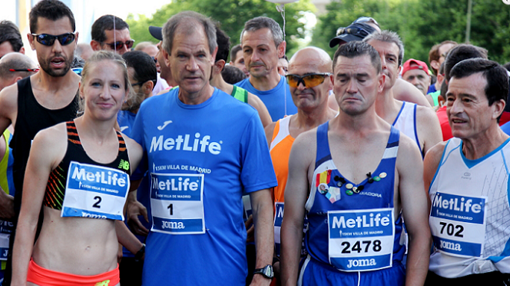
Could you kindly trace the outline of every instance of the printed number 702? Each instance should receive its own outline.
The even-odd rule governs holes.
[[[440,233],[443,234],[445,229],[446,229],[446,233],[451,236],[462,237],[463,237],[463,234],[462,233],[464,229],[462,225],[456,225],[449,223],[444,222],[440,222],[441,228]],[[454,231],[457,230],[456,232]]]

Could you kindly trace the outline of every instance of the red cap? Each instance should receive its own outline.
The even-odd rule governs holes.
[[[415,59],[409,59],[404,63],[402,71],[402,75],[403,77],[405,73],[410,70],[418,69],[423,70],[429,75],[429,71],[426,63],[423,62]]]

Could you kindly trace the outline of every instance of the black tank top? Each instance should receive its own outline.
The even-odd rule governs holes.
[[[93,165],[96,165],[120,170],[130,174],[130,166],[128,154],[124,139],[118,130],[117,134],[119,145],[117,158],[113,162],[106,164],[96,162],[87,155],[81,143],[74,121],[70,121],[66,123],[67,128],[68,140],[67,150],[64,157],[58,166],[50,173],[43,202],[43,205],[57,210],[61,210],[64,199],[69,168],[71,161]]]
[[[73,120],[76,116],[78,108],[78,102],[79,98],[77,94],[73,101],[67,106],[61,109],[53,110],[48,109],[40,105],[33,94],[30,77],[28,77],[17,82],[18,88],[18,110],[14,133],[10,145],[13,151],[14,160],[13,167],[13,176],[15,187],[18,191],[15,197],[15,212],[19,213],[21,203],[23,180],[32,141],[36,134],[41,130],[66,121]]]

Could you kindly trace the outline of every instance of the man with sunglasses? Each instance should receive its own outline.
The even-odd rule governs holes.
[[[297,108],[293,103],[289,88],[284,76],[278,74],[278,60],[285,55],[286,44],[284,40],[282,31],[278,23],[272,19],[265,17],[256,17],[246,22],[243,30],[241,34],[241,42],[245,64],[250,74],[250,76],[244,80],[235,84],[258,96],[266,106],[270,114],[273,121],[280,119],[287,115],[291,115],[297,113]]]
[[[288,74],[286,75],[293,101],[299,111],[295,114],[281,119],[265,127],[266,137],[270,147],[270,153],[278,182],[278,186],[272,189],[275,206],[275,253],[278,259],[280,255],[280,231],[284,208],[284,194],[288,173],[288,163],[292,145],[295,139],[299,134],[312,129],[335,117],[338,112],[328,107],[328,95],[333,86],[331,74],[331,58],[324,50],[314,47],[307,47],[296,52],[290,60]],[[279,278],[280,263],[277,258],[274,264],[275,277]]]
[[[103,50],[108,50],[113,51],[121,55],[131,50],[134,43],[130,36],[129,27],[127,23],[120,18],[113,15],[104,15],[99,18],[93,23],[91,33],[92,41],[89,43],[94,51]]]
[[[31,143],[36,133],[41,130],[61,122],[75,119],[78,106],[78,98],[77,94],[80,78],[76,73],[70,71],[78,36],[75,30],[75,22],[73,12],[59,0],[43,0],[36,4],[32,9],[29,15],[30,31],[28,38],[31,48],[36,50],[40,70],[35,74],[19,81],[14,85],[4,88],[0,93],[0,132],[4,131],[11,123],[14,127],[15,132],[10,145],[13,149],[14,163],[13,172],[15,187],[18,191],[14,202],[15,214],[19,213],[22,197],[22,189],[26,164],[28,159]],[[4,283],[10,283],[9,262]],[[12,242],[14,239],[14,232],[11,237]],[[15,226],[17,217],[14,219]]]
[[[302,133],[293,144],[289,160],[289,173],[285,194],[285,213],[282,226],[282,285],[319,285],[380,286],[422,285],[427,274],[430,234],[427,225],[427,200],[423,185],[423,164],[413,142],[377,115],[375,102],[384,85],[386,77],[382,73],[380,58],[376,50],[366,43],[354,41],[341,46],[335,54],[333,61],[333,86],[340,111],[338,116],[312,130]],[[402,227],[402,214],[405,216],[411,238],[407,270],[402,263],[405,248],[400,242]],[[305,243],[308,255],[299,272],[303,222],[306,214],[308,221]]]

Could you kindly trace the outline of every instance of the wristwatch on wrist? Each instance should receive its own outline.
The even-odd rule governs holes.
[[[145,253],[145,249],[146,245],[144,244],[142,244],[142,246],[138,252],[136,253],[134,257],[139,260],[142,259]]]
[[[273,268],[272,265],[266,265],[265,267],[256,269],[254,270],[253,274],[260,274],[269,279],[272,279],[274,276]]]

